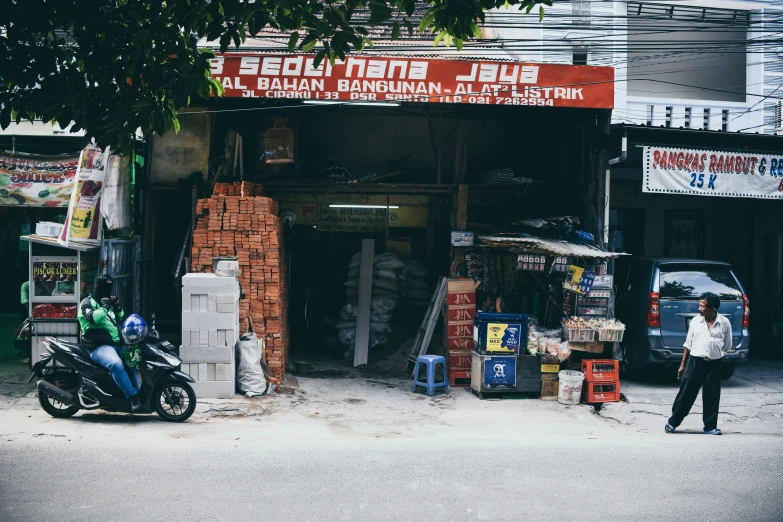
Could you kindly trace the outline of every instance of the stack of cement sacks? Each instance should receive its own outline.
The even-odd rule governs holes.
[[[239,338],[239,304],[240,292],[237,278],[233,276],[221,276],[205,273],[189,273],[182,278],[182,344],[180,348],[180,357],[183,361],[182,370],[196,380],[192,386],[198,398],[224,398],[233,397],[235,390],[235,344]]]
[[[400,277],[402,290],[403,295],[408,298],[408,303],[412,306],[427,306],[432,297],[432,291],[427,282],[428,271],[421,261],[415,259],[406,261]]]
[[[388,340],[388,334],[391,330],[389,323],[393,317],[392,312],[396,307],[400,297],[399,272],[406,265],[396,254],[388,253],[374,256],[374,263],[370,326],[370,348],[386,344]],[[341,309],[340,316],[341,321],[336,325],[340,342],[345,348],[344,354],[346,358],[350,357],[353,350],[355,338],[358,296],[360,262],[361,254],[357,253],[353,257],[349,266],[346,283],[347,304]]]

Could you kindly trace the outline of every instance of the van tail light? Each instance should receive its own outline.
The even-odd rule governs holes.
[[[742,326],[745,328],[749,327],[750,304],[747,294],[743,294],[742,297],[744,306],[744,310],[743,321]]]
[[[660,327],[660,302],[659,293],[655,292],[651,292],[649,299],[649,304],[647,320],[647,327]]]

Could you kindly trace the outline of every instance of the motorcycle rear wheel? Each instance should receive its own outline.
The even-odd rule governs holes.
[[[170,422],[183,422],[189,418],[195,410],[196,406],[196,396],[194,391],[190,385],[186,383],[176,382],[170,382],[165,384],[157,391],[152,399],[153,405],[157,414],[164,420]]]
[[[43,410],[53,417],[58,418],[67,418],[72,416],[80,410],[78,404],[68,406],[39,390],[38,395],[39,402]],[[57,372],[47,375],[44,379],[45,381],[72,394],[76,397],[79,387],[79,383],[77,379],[73,374],[66,372]]]

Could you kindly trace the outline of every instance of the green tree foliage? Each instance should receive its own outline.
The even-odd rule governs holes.
[[[222,87],[208,75],[211,52],[200,47],[205,42],[218,42],[222,52],[269,27],[290,33],[289,49],[317,53],[317,61],[341,59],[372,44],[366,27],[392,23],[393,38],[415,29],[411,18],[417,5],[428,8],[417,29],[437,33],[436,40],[461,48],[463,42],[481,35],[479,27],[488,9],[514,6],[529,12],[539,4],[551,5],[551,0],[434,0],[420,3],[413,0],[348,0],[336,3],[307,0],[0,0],[0,127],[5,128],[13,121],[34,120],[57,123],[64,128],[74,121],[73,131],[84,129],[103,143],[127,150],[137,128],[146,133],[161,133],[178,128],[177,111],[195,99],[221,94]],[[362,17],[364,25],[353,21],[355,13],[369,10],[370,18]]]

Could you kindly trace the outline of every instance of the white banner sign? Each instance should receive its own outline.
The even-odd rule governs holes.
[[[777,199],[783,199],[783,153],[778,157],[767,155],[704,150],[652,147],[644,147],[644,169],[643,192],[667,194]]]

